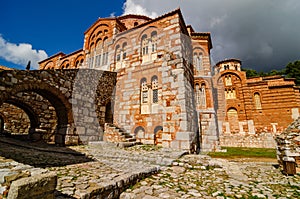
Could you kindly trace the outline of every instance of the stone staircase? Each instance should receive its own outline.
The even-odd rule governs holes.
[[[120,143],[135,143],[136,141],[135,137],[130,134],[123,129],[113,124],[109,123],[105,123],[104,130],[104,135],[103,140],[107,142]]]

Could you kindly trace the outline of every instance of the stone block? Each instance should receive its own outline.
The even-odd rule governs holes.
[[[49,173],[47,174],[42,174],[40,175],[23,178],[20,179],[12,182],[8,195],[8,199],[26,199],[30,198],[41,199],[54,199],[54,191],[56,187],[57,183],[57,177],[55,173]]]
[[[172,135],[168,133],[162,133],[162,141],[171,141],[172,139]]]
[[[194,133],[192,132],[177,132],[176,135],[176,140],[183,140],[190,141],[193,137]]]
[[[154,144],[154,140],[147,140],[146,139],[142,140],[142,143],[145,144],[153,145]]]
[[[183,131],[188,131],[188,122],[186,121],[180,121],[180,129]]]

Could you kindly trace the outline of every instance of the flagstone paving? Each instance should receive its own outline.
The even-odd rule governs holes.
[[[16,168],[26,174],[50,171],[56,172],[58,179],[56,199],[71,198],[94,198],[99,192],[103,194],[101,198],[118,198],[122,199],[139,198],[153,199],[158,198],[216,198],[220,199],[229,198],[300,198],[300,175],[286,176],[281,173],[280,169],[275,167],[276,162],[242,161],[233,161],[211,158],[206,155],[183,155],[185,152],[156,147],[139,145],[127,148],[119,148],[112,144],[107,144],[98,142],[87,146],[78,146],[66,148],[39,148],[35,146],[25,148],[22,144],[1,143],[0,150],[0,174]],[[0,186],[0,191],[5,191],[4,186]]]

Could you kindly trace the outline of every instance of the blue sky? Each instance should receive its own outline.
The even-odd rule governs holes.
[[[19,45],[20,43],[24,43],[32,45],[32,49],[39,50],[43,50],[50,56],[60,51],[65,53],[69,53],[82,48],[83,42],[84,31],[100,17],[107,17],[111,15],[115,15],[117,16],[122,14],[124,1],[122,0],[112,0],[108,1],[100,0],[86,0],[88,1],[76,0],[69,1],[63,0],[43,0],[32,0],[28,1],[20,0],[7,0],[1,2],[0,23],[0,34],[5,41],[11,44]],[[24,68],[26,64],[21,66],[7,61],[3,58],[0,58],[0,65],[4,65],[9,67]]]
[[[84,31],[88,29],[99,17],[119,16],[123,14],[139,14],[156,17],[180,7],[184,17],[186,24],[191,24],[197,32],[211,32],[213,47],[211,54],[212,65],[227,58],[237,58],[241,60],[244,68],[251,68],[261,71],[267,71],[284,68],[287,63],[300,59],[300,11],[300,0],[294,0],[222,0],[109,0],[85,0],[74,0],[70,1],[64,0],[25,1],[19,0],[5,0],[1,2],[0,21],[0,65],[23,69],[29,60],[33,61],[33,65],[37,68],[37,61],[61,51],[67,54],[82,48]]]

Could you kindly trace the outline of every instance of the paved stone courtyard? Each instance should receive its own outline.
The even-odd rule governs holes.
[[[11,167],[43,173],[49,170],[57,173],[58,179],[56,194],[56,199],[71,198],[92,198],[97,192],[106,193],[108,198],[113,198],[120,194],[120,199],[141,198],[216,198],[220,199],[227,198],[300,198],[300,176],[285,176],[273,165],[277,162],[257,162],[246,160],[231,161],[212,158],[206,155],[183,155],[183,151],[177,151],[155,147],[139,145],[123,149],[111,144],[97,143],[87,146],[79,146],[67,148],[50,148],[46,146],[34,145],[25,148],[24,143],[7,140],[0,144],[0,173],[6,169]]]

